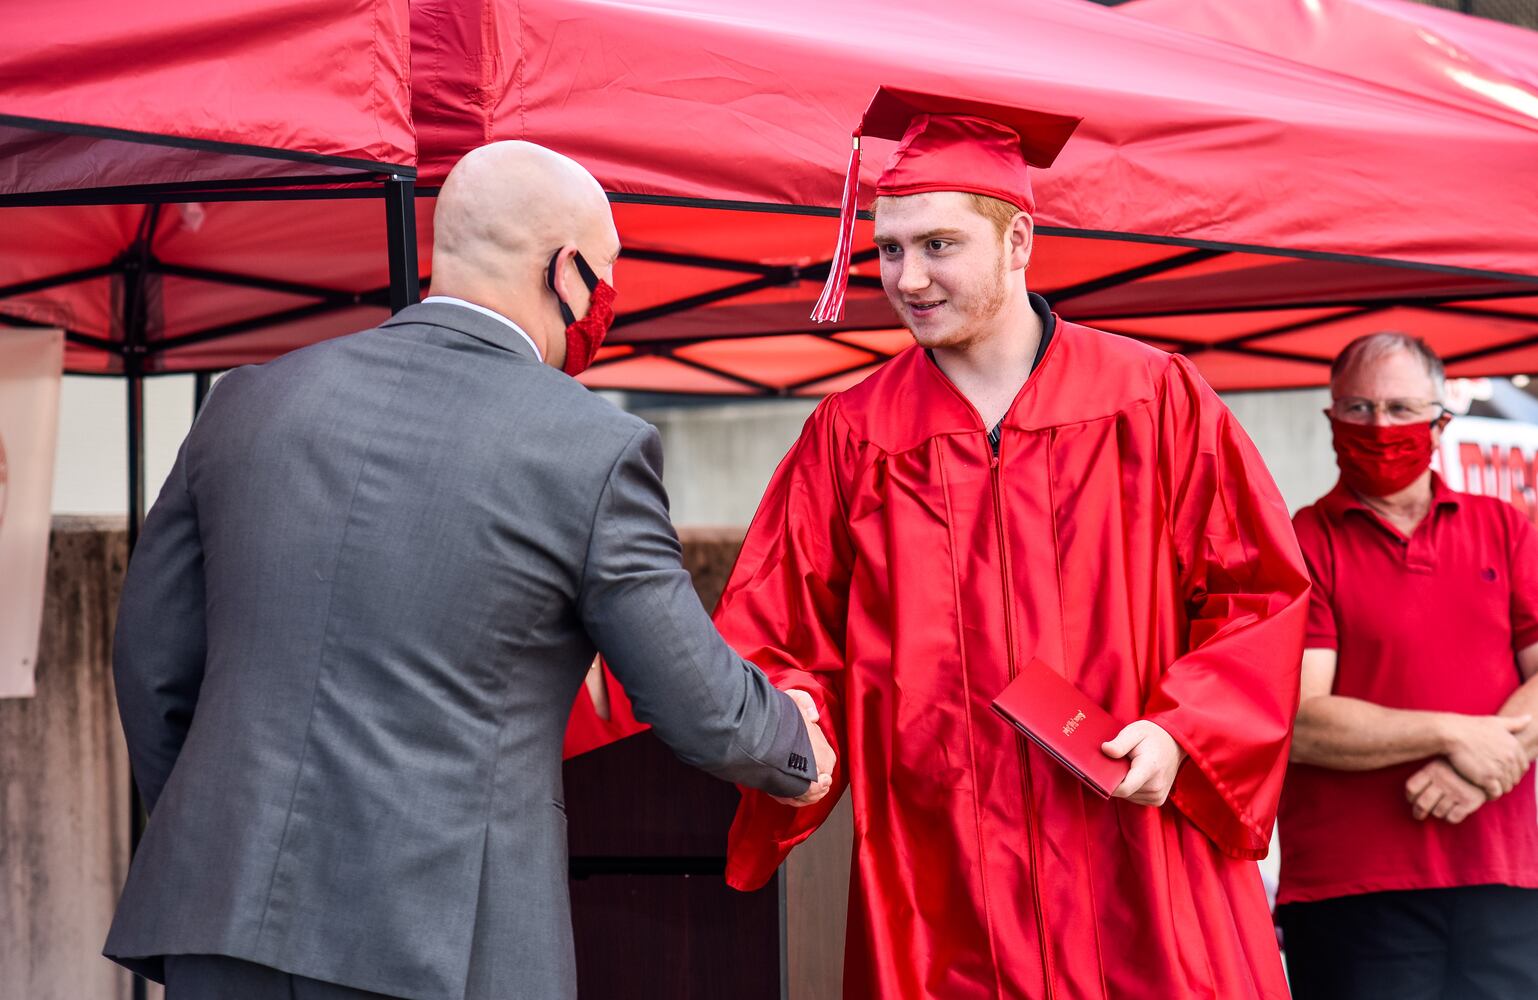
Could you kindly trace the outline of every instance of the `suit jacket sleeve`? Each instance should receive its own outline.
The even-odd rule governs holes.
[[[146,808],[153,811],[187,736],[203,679],[206,648],[203,557],[196,510],[187,483],[188,444],[184,442],[162,492],[149,512],[129,563],[118,611],[113,650],[113,668],[116,694],[133,772]]]
[[[1144,715],[1168,731],[1189,755],[1177,777],[1170,800],[1227,855],[1255,860],[1266,855],[1286,766],[1299,694],[1299,675],[1309,596],[1309,577],[1283,501],[1257,451],[1229,411],[1184,358],[1171,362],[1163,394],[1161,468],[1184,623],[1184,652],[1164,669]]]
[[[662,482],[660,441],[656,430],[646,426],[630,439],[614,464],[598,504],[579,597],[579,612],[585,627],[630,698],[637,718],[649,724],[681,759],[718,777],[788,797],[803,794],[816,776],[810,743],[798,710],[787,696],[774,688],[761,671],[732,652],[710,623],[681,560],[681,547],[670,520]]]

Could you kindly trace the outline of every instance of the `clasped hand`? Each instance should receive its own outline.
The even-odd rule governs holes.
[[[790,798],[774,796],[775,801],[798,808],[814,804],[827,795],[832,785],[832,775],[837,759],[835,752],[818,724],[819,714],[815,702],[807,692],[796,689],[785,691],[800,711],[812,746],[818,777],[801,796]]]
[[[1406,798],[1410,802],[1415,819],[1423,820],[1430,816],[1454,824],[1460,823],[1489,800],[1485,792],[1462,777],[1445,758],[1437,758],[1426,764],[1406,782]]]
[[[1467,716],[1455,715],[1450,718],[1451,736],[1447,760],[1458,773],[1492,799],[1508,793],[1521,779],[1529,764],[1528,756],[1517,734],[1531,722],[1531,716]]]
[[[1517,734],[1531,722],[1531,716],[1451,716],[1448,755],[1431,760],[1406,781],[1405,793],[1417,821],[1432,817],[1457,825],[1488,802],[1509,792],[1519,782],[1529,766],[1529,758]]]

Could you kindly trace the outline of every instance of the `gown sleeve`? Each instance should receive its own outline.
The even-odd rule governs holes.
[[[733,888],[748,891],[764,885],[795,845],[809,837],[829,815],[847,786],[844,750],[844,638],[852,557],[837,462],[842,446],[835,397],[828,397],[810,416],[800,436],[774,474],[751,525],[716,612],[715,623],[727,641],[742,657],[761,668],[777,688],[806,690],[817,703],[822,730],[839,757],[829,793],[814,806],[796,808],[782,805],[763,793],[746,787],[728,837],[726,879]]]
[[[1299,674],[1308,606],[1309,578],[1284,502],[1255,447],[1230,412],[1185,358],[1175,357],[1170,365],[1161,400],[1161,474],[1177,571],[1177,597],[1183,601],[1184,652],[1165,669],[1153,691],[1144,717],[1163,727],[1188,752],[1171,795],[1172,803],[1226,855],[1255,860],[1266,855],[1287,761],[1299,693]]]

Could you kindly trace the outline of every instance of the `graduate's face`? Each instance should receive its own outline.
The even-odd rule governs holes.
[[[928,348],[943,347],[962,348],[991,334],[1008,297],[1008,280],[1029,261],[1030,227],[1028,217],[1020,216],[1008,232],[1001,235],[995,223],[978,212],[968,194],[957,192],[932,192],[899,197],[883,197],[877,202],[875,242],[880,255],[882,284],[894,308],[920,345]]]

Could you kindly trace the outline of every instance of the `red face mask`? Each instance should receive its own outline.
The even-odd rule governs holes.
[[[562,316],[565,323],[566,353],[562,371],[574,377],[589,368],[614,321],[613,303],[617,293],[613,287],[600,279],[578,251],[573,258],[580,275],[590,293],[590,303],[586,313],[579,321],[564,300],[556,293]],[[547,275],[547,285],[555,292],[555,275],[559,260],[559,251],[550,260]]]
[[[1363,496],[1382,497],[1394,494],[1410,485],[1429,467],[1433,449],[1431,434],[1433,423],[1420,423],[1401,425],[1348,424],[1332,417],[1333,443],[1342,480],[1348,488]]]

